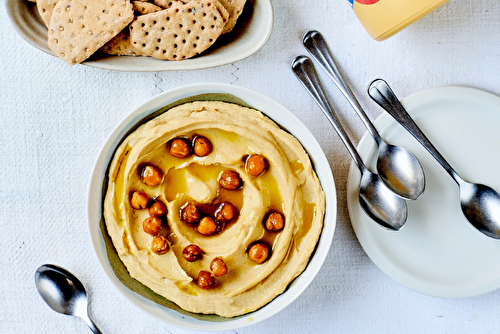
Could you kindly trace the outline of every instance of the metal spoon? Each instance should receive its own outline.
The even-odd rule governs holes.
[[[390,190],[381,180],[379,176],[369,171],[346,134],[329,103],[313,65],[310,59],[304,56],[299,56],[292,62],[292,68],[297,77],[308,91],[335,129],[357,165],[361,173],[361,179],[359,189],[359,201],[364,211],[377,223],[386,228],[393,230],[399,230],[404,224],[407,218],[408,211],[406,202]]]
[[[459,185],[461,207],[464,215],[473,226],[486,235],[492,238],[500,239],[500,195],[494,190],[486,185],[471,183],[463,180],[454,170],[427,138],[409,115],[387,83],[381,79],[376,79],[369,85],[368,92],[371,98],[383,108],[392,116],[422,144],[428,151],[441,165],[455,181]]]
[[[35,284],[39,293],[46,303],[55,311],[63,314],[75,316],[82,318],[87,324],[94,334],[102,334],[90,318],[88,314],[88,298],[83,284],[72,274],[63,268],[49,264],[45,264],[38,268],[35,274]]]
[[[383,140],[378,132],[358,102],[337,66],[329,49],[322,35],[317,31],[310,31],[303,37],[303,44],[315,59],[327,73],[361,119],[378,146],[378,157],[376,166],[379,176],[389,188],[397,194],[407,199],[414,200],[418,198],[423,192],[425,188],[425,176],[422,167],[416,157],[409,151],[403,147],[392,145]]]

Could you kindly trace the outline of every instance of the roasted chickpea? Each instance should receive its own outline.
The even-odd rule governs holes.
[[[159,232],[161,228],[162,224],[159,218],[158,217],[152,216],[153,217],[149,217],[144,220],[142,225],[144,232],[145,232],[151,235],[156,236]]]
[[[267,259],[269,255],[269,249],[267,245],[262,242],[258,242],[254,244],[253,244],[248,252],[248,257],[249,255],[250,259],[259,264],[260,264],[264,263]]]
[[[148,165],[143,168],[141,174],[141,178],[143,182],[144,183],[149,186],[156,186],[160,184],[163,176],[161,170],[155,167]]]
[[[217,226],[213,219],[209,217],[205,217],[200,220],[200,221],[197,227],[197,231],[201,234],[207,236],[209,236],[215,233],[217,229]]]
[[[282,215],[280,213],[276,212],[271,212],[267,217],[265,224],[266,229],[270,231],[278,231],[284,228],[284,219]]]
[[[202,252],[199,246],[192,244],[190,244],[183,249],[183,256],[185,260],[189,262],[193,262],[201,258],[202,256]]]
[[[187,202],[182,208],[181,206],[180,215],[181,220],[187,223],[191,224],[195,223],[200,219],[200,215],[199,211],[196,206],[194,202]]]
[[[215,287],[215,278],[212,276],[210,272],[203,270],[199,272],[197,280],[197,285],[201,288],[206,290],[211,289]]]
[[[226,265],[221,257],[217,257],[212,260],[210,265],[210,269],[212,272],[213,276],[218,277],[220,277],[226,274],[228,270]]]
[[[212,145],[210,141],[205,137],[200,136],[196,136],[193,143],[193,149],[196,156],[202,157],[206,156],[211,153],[212,149]]]
[[[238,173],[232,170],[228,170],[223,172],[220,176],[219,181],[220,186],[225,189],[230,190],[234,190],[238,189],[241,185],[242,181]]]
[[[249,156],[246,161],[246,170],[249,175],[253,176],[257,176],[264,172],[268,165],[267,161],[262,155],[256,154],[252,154],[254,155]]]
[[[133,208],[138,210],[140,209],[144,209],[146,208],[149,201],[149,198],[147,194],[143,192],[137,191],[136,191],[132,194],[131,198],[130,203]]]
[[[169,245],[167,239],[162,236],[158,235],[153,238],[151,245],[151,250],[156,254],[161,255],[167,253],[169,250]]]
[[[223,223],[227,222],[234,218],[236,215],[236,209],[231,203],[227,202],[222,202],[215,212],[215,219]]]
[[[189,142],[186,138],[176,138],[171,141],[169,150],[170,154],[176,157],[180,158],[184,158],[188,157],[191,153],[191,146]]]
[[[156,200],[149,208],[149,212],[150,216],[160,217],[166,214],[167,210],[166,205],[162,202],[158,200]]]

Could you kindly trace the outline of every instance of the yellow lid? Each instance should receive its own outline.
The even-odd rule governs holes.
[[[448,1],[449,0],[354,0],[353,7],[355,13],[361,23],[372,38],[379,41],[383,40],[393,35],[430,12]]]

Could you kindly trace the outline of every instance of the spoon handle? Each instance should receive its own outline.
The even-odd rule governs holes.
[[[326,72],[358,115],[366,127],[369,132],[379,145],[381,138],[378,132],[371,122],[361,106],[341,73],[325,40],[320,32],[313,30],[304,35],[303,43],[307,50]]]
[[[89,316],[82,316],[81,318],[83,319],[94,334],[102,334],[102,333],[91,319]]]
[[[298,56],[292,63],[292,68],[296,76],[313,98],[325,115],[336,131],[351,155],[359,169],[362,171],[366,168],[363,163],[361,158],[341,125],[326,96],[313,65],[310,59],[305,56]]]
[[[464,182],[463,181],[439,152],[420,129],[407,112],[398,99],[388,84],[382,79],[376,79],[368,86],[368,93],[371,98],[384,109],[412,135],[416,138],[441,165],[459,185]]]

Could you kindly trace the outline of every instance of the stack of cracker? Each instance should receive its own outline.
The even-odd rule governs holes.
[[[111,55],[149,56],[166,60],[182,60],[190,58],[201,53],[214,44],[218,37],[232,30],[245,5],[246,0],[154,0],[150,1],[110,0],[36,0],[37,7],[42,19],[48,27],[48,45],[55,54],[70,64],[77,64],[85,60],[99,50]]]

